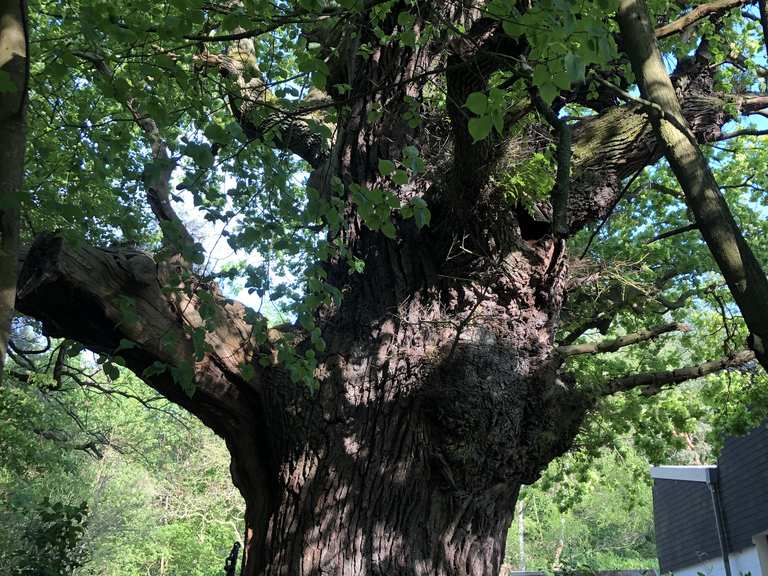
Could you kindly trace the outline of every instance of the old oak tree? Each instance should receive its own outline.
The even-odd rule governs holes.
[[[50,368],[55,378],[83,346],[97,353],[109,378],[123,365],[164,396],[188,410],[225,440],[232,457],[231,476],[246,501],[243,574],[414,574],[444,576],[497,574],[520,486],[534,482],[550,461],[566,452],[612,394],[652,397],[674,384],[766,359],[768,285],[757,256],[767,253],[760,215],[765,183],[743,142],[758,142],[759,128],[724,126],[753,114],[766,116],[764,2],[717,0],[697,6],[681,1],[545,0],[166,0],[0,1],[0,126],[1,142],[0,343],[5,351],[11,303],[49,336],[64,339]],[[676,366],[611,365],[588,374],[576,369],[580,357],[658,343],[686,331],[697,306],[716,310],[722,304],[728,346],[705,357],[693,351]],[[244,261],[216,268],[180,209],[202,217]],[[248,290],[287,309],[289,322],[278,324],[224,295],[243,280]],[[24,380],[26,351],[10,342],[15,378]],[[731,211],[722,194],[753,194]],[[611,223],[623,222],[618,245]]]

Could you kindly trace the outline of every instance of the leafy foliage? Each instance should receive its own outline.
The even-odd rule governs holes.
[[[15,576],[132,575],[163,572],[168,575],[212,576],[219,573],[233,541],[242,538],[242,502],[228,475],[229,456],[224,445],[200,424],[164,401],[128,373],[118,378],[119,393],[101,376],[84,388],[66,381],[64,389],[51,391],[34,384],[16,384],[4,389],[0,420],[11,424],[0,429],[4,457],[0,465],[0,498],[6,505],[0,507],[0,558],[7,573]],[[85,451],[85,443],[92,442],[97,450]]]
[[[649,569],[656,567],[650,483],[647,474],[647,461],[625,441],[619,450],[604,450],[592,466],[581,474],[571,472],[563,473],[563,468],[567,468],[567,458],[553,464],[540,482],[525,489],[518,507],[523,506],[524,540],[523,550],[526,570],[561,571],[578,568],[589,570]],[[505,563],[520,570],[519,513],[509,532]],[[574,491],[580,494],[573,500]]]

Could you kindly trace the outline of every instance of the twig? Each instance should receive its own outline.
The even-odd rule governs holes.
[[[645,242],[649,245],[658,241],[694,230],[698,230],[698,225],[694,223],[688,225],[665,232],[658,235]]]

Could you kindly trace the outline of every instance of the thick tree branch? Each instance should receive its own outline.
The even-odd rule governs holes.
[[[666,333],[677,331],[685,332],[689,331],[689,327],[683,323],[674,322],[657,326],[649,329],[627,334],[618,338],[566,346],[559,346],[556,351],[561,357],[566,358],[572,356],[584,354],[594,354],[619,351],[621,348],[654,339]]]
[[[643,388],[643,395],[653,395],[659,393],[663,388],[698,378],[726,369],[743,365],[755,359],[755,353],[750,350],[743,350],[732,355],[700,364],[668,371],[651,372],[638,374],[615,380],[601,389],[601,395],[608,395],[637,388]]]
[[[656,28],[655,35],[658,40],[680,32],[699,21],[707,17],[721,14],[733,8],[751,3],[755,0],[716,0],[706,4],[701,4],[683,16],[663,26]]]
[[[170,157],[167,146],[155,121],[141,111],[135,99],[127,95],[118,95],[118,99],[129,112],[136,123],[141,129],[151,148],[153,163],[144,173],[144,181],[147,191],[147,199],[151,209],[163,230],[165,240],[174,248],[176,253],[182,253],[188,256],[196,251],[196,243],[171,204],[170,189],[170,182],[175,163]],[[90,63],[102,76],[111,81],[115,75],[101,55],[92,52],[74,51],[74,55]]]
[[[265,334],[267,342],[259,347],[255,327],[248,322],[245,306],[222,297],[215,285],[202,283],[188,272],[181,258],[166,258],[157,264],[143,252],[96,249],[85,245],[69,246],[59,235],[42,235],[35,241],[26,257],[19,278],[17,309],[39,320],[48,335],[72,339],[125,365],[165,398],[187,410],[224,439],[232,456],[232,480],[244,495],[261,495],[249,500],[249,513],[266,516],[271,462],[264,453],[264,446],[270,441],[275,442],[284,414],[267,412],[264,406],[279,406],[277,398],[266,401],[270,394],[265,384],[276,379],[282,384],[289,379],[277,368],[263,368],[257,361],[261,356],[276,357],[273,348],[278,334],[271,329]],[[289,384],[281,387],[280,394],[285,394]]]
[[[764,306],[768,299],[768,279],[736,223],[707,162],[696,143],[694,132],[688,127],[685,115],[656,45],[644,0],[621,0],[618,16],[620,30],[643,96],[661,108],[666,116],[651,115],[651,119],[656,133],[665,146],[665,154],[679,182],[702,235],[721,271],[755,341],[768,343],[768,309]],[[768,354],[755,347],[758,359],[764,368],[768,369]],[[675,118],[673,123],[664,118]]]
[[[29,252],[19,278],[17,309],[42,321],[45,334],[76,340],[94,351],[108,355],[116,354],[125,359],[126,365],[165,397],[187,409],[220,434],[232,434],[235,419],[254,416],[248,413],[253,405],[247,398],[256,381],[248,381],[240,375],[243,366],[252,364],[256,350],[251,334],[253,329],[245,321],[245,307],[225,300],[210,286],[199,287],[207,306],[214,305],[215,316],[205,319],[201,316],[202,297],[188,293],[194,287],[182,286],[171,292],[161,290],[161,286],[173,286],[171,279],[182,271],[179,262],[171,260],[157,264],[142,252],[102,250],[86,246],[72,247],[56,235],[43,235],[36,240]],[[201,330],[205,338],[195,346],[195,331]]]
[[[10,328],[13,315],[16,290],[17,264],[17,254],[19,242],[20,206],[23,188],[26,133],[27,86],[29,73],[26,2],[21,0],[0,0],[0,78],[11,82],[13,86],[0,88],[0,384],[2,380],[7,348],[10,338]]]
[[[645,97],[637,98],[617,88],[616,94],[624,93],[629,105],[610,108],[601,114],[583,119],[573,125],[573,142],[572,179],[569,200],[569,225],[572,233],[591,222],[605,218],[611,211],[622,189],[621,182],[664,156],[663,146],[653,129],[651,118],[660,107]],[[768,96],[753,94],[717,94],[711,84],[710,64],[705,51],[697,51],[697,55],[685,66],[680,66],[671,79],[679,94],[683,116],[698,143],[714,142],[721,136],[721,127],[732,118],[728,108],[733,107],[739,115],[752,114],[768,107]]]

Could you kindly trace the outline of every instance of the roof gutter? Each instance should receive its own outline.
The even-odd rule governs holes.
[[[727,534],[723,518],[723,514],[720,496],[717,468],[708,468],[706,471],[706,483],[710,490],[715,518],[716,528],[724,566],[725,576],[732,576],[729,557],[727,539]]]

